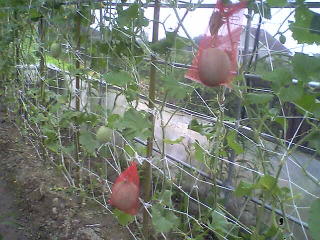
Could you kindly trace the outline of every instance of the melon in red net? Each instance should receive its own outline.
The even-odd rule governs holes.
[[[199,82],[207,86],[213,87],[222,85],[229,86],[234,77],[237,73],[238,47],[242,30],[243,11],[248,2],[244,1],[234,4],[224,4],[222,0],[217,0],[216,8],[215,8],[209,21],[208,31],[202,36],[199,44],[199,48],[197,54],[194,58],[191,66],[185,75],[186,78]]]
[[[224,51],[217,48],[208,48],[203,50],[199,58],[198,68],[199,76],[201,81],[204,85],[212,87],[217,86],[227,81],[230,76],[231,66],[231,62],[228,55]]]
[[[112,193],[109,202],[111,205],[128,214],[132,215],[136,215],[139,209],[140,182],[138,173],[137,168],[137,162],[132,162],[130,166],[119,175],[114,184],[112,188]]]

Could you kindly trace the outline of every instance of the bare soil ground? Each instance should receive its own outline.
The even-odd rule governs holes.
[[[86,204],[82,204],[79,198],[64,191],[68,186],[64,178],[57,173],[49,164],[45,164],[38,156],[28,139],[23,138],[14,124],[5,117],[3,112],[0,111],[0,240],[34,240],[38,239],[45,240],[100,240],[104,239],[109,240],[122,240],[133,239],[127,229],[119,225],[114,217],[109,213],[104,211],[94,203],[86,202]]]

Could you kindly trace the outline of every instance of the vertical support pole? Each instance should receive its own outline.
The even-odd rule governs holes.
[[[19,71],[17,67],[20,63],[20,46],[19,31],[20,30],[16,29],[14,31],[14,46],[15,56],[16,74],[16,79],[19,83]],[[18,20],[18,15],[16,10],[15,9],[13,15],[15,24],[17,24]]]
[[[245,37],[244,46],[242,62],[242,69],[246,69],[249,57],[248,55],[250,42],[250,34],[252,18],[252,9],[248,9],[248,18],[246,27],[245,32]]]
[[[80,100],[81,102],[80,93],[80,80],[81,82],[79,70],[80,70],[80,61],[79,56],[81,44],[81,35],[80,37],[81,29],[81,16],[79,12],[76,13],[75,22],[75,37],[76,45],[75,54],[76,52],[75,61],[75,67],[77,71],[75,78],[76,82],[75,92],[76,100],[76,111],[80,111]],[[76,150],[75,157],[77,164],[80,164],[80,140],[79,142],[80,134],[80,130],[78,125],[76,125],[75,128],[75,148]],[[76,185],[80,186],[81,180],[81,168],[77,166],[76,179]],[[78,4],[78,11],[80,11],[79,6]]]
[[[44,50],[45,34],[45,20],[41,17],[38,25],[39,45],[39,50],[40,61],[39,65],[40,85],[40,104],[44,107],[46,103],[45,101],[46,97],[45,88],[45,78],[46,74],[45,63],[45,54]],[[45,161],[47,161],[47,157],[44,138],[45,137],[41,136],[41,146],[42,156]]]
[[[153,112],[154,108],[155,96],[156,72],[156,66],[155,68],[156,61],[156,57],[152,55],[151,58],[150,76],[149,89],[149,101],[148,105],[150,112],[149,119],[152,124],[151,129],[151,135],[147,141],[147,159],[150,159],[152,157],[153,149],[155,117]],[[151,166],[149,162],[145,161],[143,165],[143,171],[144,181],[143,185],[144,195],[144,200],[146,203],[150,201],[152,196],[151,192],[152,182],[152,175]],[[160,0],[155,0],[154,14],[153,23],[153,29],[152,42],[154,43],[158,41],[159,22],[160,10]],[[149,240],[151,233],[151,219],[147,210],[144,208],[143,217],[143,234],[145,239]]]
[[[39,52],[40,58],[39,68],[40,78],[40,94],[41,104],[44,104],[45,98],[45,91],[44,86],[45,86],[44,82],[45,72],[45,61],[44,50],[45,32],[44,25],[44,21],[43,17],[41,17],[38,27],[38,32],[40,40]]]

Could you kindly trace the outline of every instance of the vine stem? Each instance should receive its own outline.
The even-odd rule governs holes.
[[[152,55],[151,58],[150,76],[149,89],[149,100],[148,105],[150,112],[149,119],[151,123],[151,134],[147,141],[147,158],[149,159],[152,157],[153,149],[154,134],[155,122],[154,112],[155,104],[154,106],[155,99],[156,69],[155,65],[156,63],[156,57]],[[151,166],[148,161],[144,161],[143,168],[143,176],[144,180],[143,185],[144,196],[144,200],[146,203],[150,201],[152,196],[151,190],[152,184],[152,175]],[[159,24],[160,12],[160,0],[155,0],[154,16],[153,21],[153,29],[152,42],[154,43],[158,41]],[[143,234],[145,239],[150,239],[151,231],[151,219],[147,209],[144,209],[143,216]]]

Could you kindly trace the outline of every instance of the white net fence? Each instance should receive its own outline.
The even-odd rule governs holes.
[[[223,87],[207,88],[182,78],[196,51],[197,36],[205,32],[212,10],[199,7],[200,2],[195,4],[180,2],[190,8],[180,9],[176,3],[165,3],[171,8],[160,8],[160,37],[168,37],[168,31],[178,29],[174,42],[162,40],[162,46],[150,45],[153,8],[142,8],[139,2],[120,9],[121,3],[110,2],[88,3],[87,7],[65,4],[59,11],[49,11],[43,21],[46,29],[41,44],[41,37],[30,37],[34,44],[19,56],[18,73],[24,87],[14,93],[19,102],[23,125],[28,131],[30,141],[41,158],[46,158],[61,171],[69,185],[86,193],[86,197],[98,203],[103,209],[118,216],[108,202],[114,180],[131,161],[138,161],[140,168],[146,160],[152,166],[152,200],[147,202],[140,198],[141,205],[149,214],[157,237],[165,239],[251,239],[299,239],[312,239],[307,225],[311,203],[320,197],[319,177],[320,169],[319,157],[313,145],[305,140],[319,128],[319,119],[315,113],[298,104],[291,104],[281,98],[271,85],[260,80],[256,81],[250,74],[235,79],[233,89],[227,89]],[[295,6],[272,9],[262,8],[260,1],[255,1],[256,13],[246,12],[247,22],[242,23],[244,28],[239,48],[239,65],[253,56],[253,61],[247,70],[255,76],[287,67],[295,51],[315,54],[320,51],[315,45],[299,44],[292,37],[290,21],[294,21]],[[151,64],[155,64],[157,75],[157,89],[154,109],[148,108],[149,70]],[[142,239],[142,209],[127,227],[134,239]],[[41,64],[33,64],[28,54],[41,45],[45,56],[45,73],[41,68]],[[154,117],[154,140],[152,157],[146,157],[147,136],[153,123],[147,120],[151,113]],[[112,132],[105,141],[97,141],[96,130],[104,124]],[[72,13],[84,19],[77,34],[77,23],[67,25],[62,19],[72,19]],[[312,87],[305,90],[317,92],[319,79],[307,83]],[[62,49],[53,49],[57,41]],[[150,62],[150,54],[156,57],[156,61]],[[37,31],[37,24],[32,24],[32,31]],[[277,40],[280,35],[285,44]],[[78,133],[78,145],[74,140]],[[76,182],[80,174],[80,185]]]

